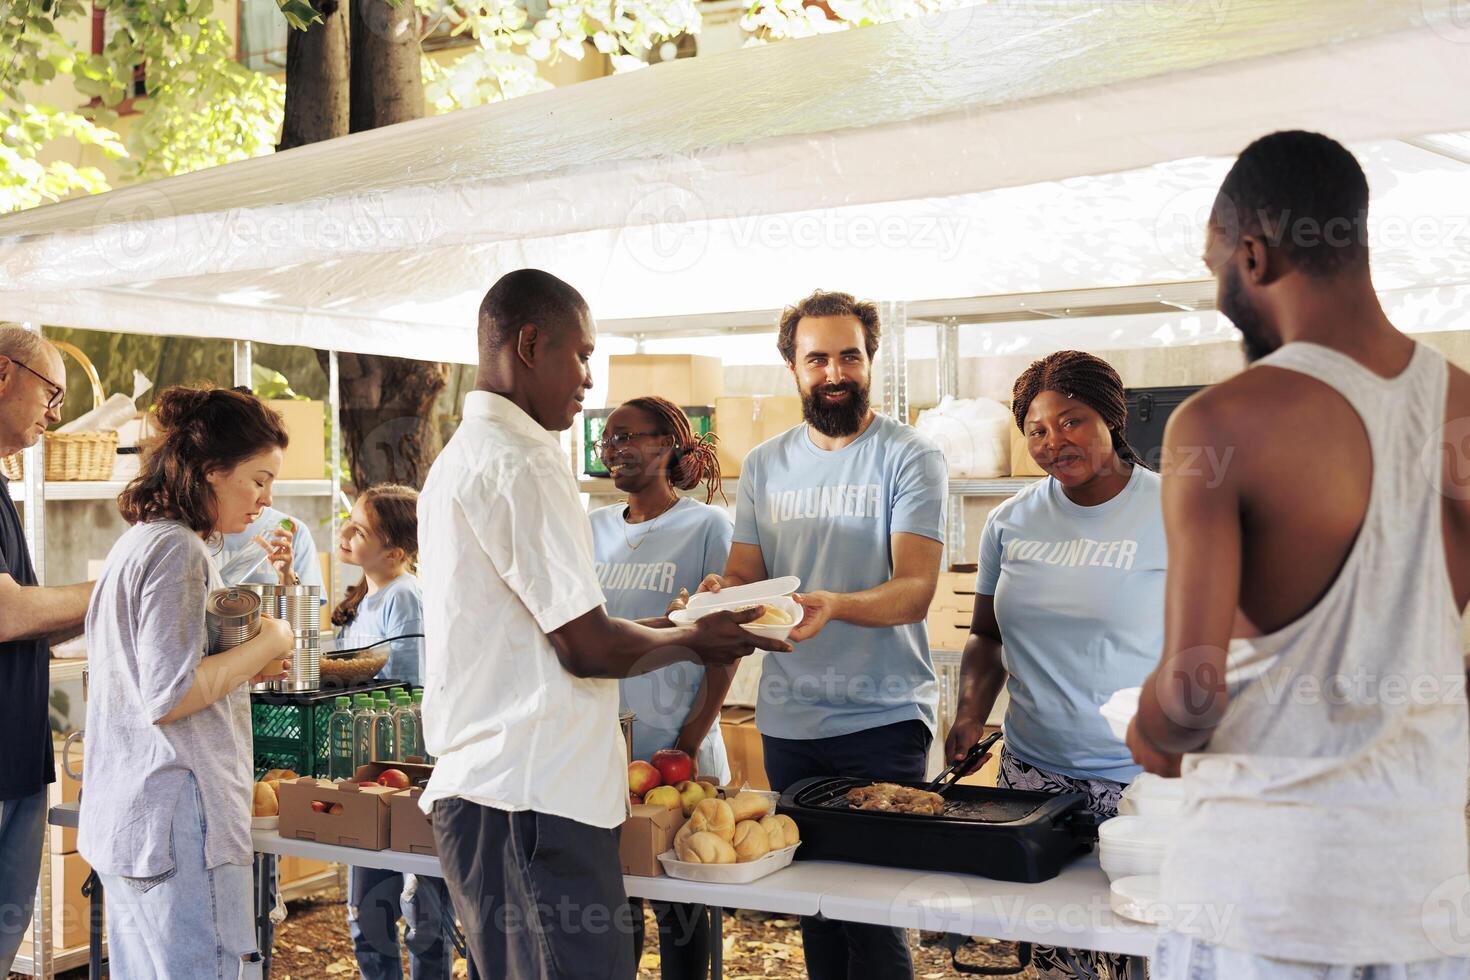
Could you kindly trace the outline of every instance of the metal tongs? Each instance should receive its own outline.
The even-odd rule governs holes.
[[[1002,738],[1002,732],[996,732],[974,744],[962,759],[953,762],[930,783],[923,788],[927,792],[936,792],[943,796],[945,792],[956,784],[991,747]],[[954,776],[949,783],[944,784],[944,779]]]

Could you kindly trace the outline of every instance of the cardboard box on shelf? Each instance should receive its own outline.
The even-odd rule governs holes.
[[[289,445],[284,451],[283,466],[276,479],[289,480],[319,480],[327,478],[325,443],[325,406],[323,402],[302,400],[269,400],[266,404],[281,416],[289,438]]]
[[[975,597],[975,572],[945,572],[940,575],[934,598],[930,604],[927,621],[930,648],[943,650],[962,650],[969,635]]]
[[[1012,478],[1027,477],[1041,477],[1046,475],[1045,471],[1035,462],[1029,451],[1026,438],[1020,430],[1012,426],[1010,430],[1010,474]]]
[[[415,787],[411,790],[401,791],[392,797],[390,803],[390,849],[404,853],[437,855],[437,848],[430,819],[420,808],[419,804],[423,791],[423,787]]]
[[[801,398],[793,396],[744,396],[722,397],[715,400],[715,431],[719,438],[717,449],[722,477],[737,477],[740,473],[743,460],[754,447],[802,423]]]
[[[385,850],[389,845],[389,800],[397,790],[382,786],[360,787],[357,781],[335,782],[303,776],[296,780],[281,782],[278,787],[280,807],[279,832],[283,837],[369,850]],[[312,803],[320,803],[330,810],[325,813],[313,808]],[[333,813],[330,808],[340,807],[339,812]]]
[[[283,888],[320,874],[332,867],[329,862],[293,856],[280,856],[277,863],[279,885]]]
[[[765,790],[770,788],[764,767],[762,742],[755,723],[755,712],[754,708],[726,707],[722,711],[720,724],[731,772],[731,785],[739,786],[748,783],[751,788]]]
[[[77,852],[63,855],[48,855],[45,859],[51,862],[51,934],[53,949],[70,949],[87,945],[90,908],[90,899],[82,895],[82,888],[92,869]],[[22,941],[22,949],[27,950],[32,941],[32,930],[28,929]],[[42,914],[42,910],[36,909],[36,915]]]
[[[655,878],[664,874],[657,856],[671,849],[675,835],[684,822],[683,814],[661,805],[640,804],[632,807],[630,814],[621,828],[619,853],[622,874]]]
[[[678,405],[708,405],[724,394],[723,362],[717,357],[676,354],[633,354],[610,356],[608,372],[607,405],[611,407],[640,396],[658,395]]]

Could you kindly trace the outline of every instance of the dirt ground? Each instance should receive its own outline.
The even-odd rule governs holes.
[[[276,932],[273,980],[317,980],[338,977],[348,980],[358,975],[345,920],[345,908],[340,890],[333,888],[288,904],[288,918]],[[724,973],[726,980],[761,978],[792,980],[805,977],[799,929],[795,918],[740,910],[725,916]],[[939,936],[910,933],[916,980],[948,980],[961,976],[950,967],[949,952]],[[976,940],[967,945],[960,954],[964,963],[993,966],[1016,962],[1013,944]],[[655,949],[646,951],[640,965],[639,980],[660,980],[659,961],[656,946],[656,931],[651,910],[647,912],[648,935]],[[62,980],[86,980],[84,968],[59,975]],[[459,960],[454,974],[457,979],[467,976],[464,960]],[[1030,970],[1017,975],[1025,980],[1034,980],[1036,974]],[[407,958],[405,954],[403,975],[408,976]]]

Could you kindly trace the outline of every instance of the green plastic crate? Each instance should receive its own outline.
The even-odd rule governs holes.
[[[359,686],[294,694],[251,693],[251,711],[254,747],[254,767],[256,780],[271,769],[290,769],[303,776],[328,777],[328,727],[336,697],[406,687],[402,681],[375,680]]]
[[[601,478],[609,476],[609,472],[603,465],[594,447],[596,442],[601,439],[609,415],[618,407],[584,410],[583,415],[583,435],[582,442],[584,466],[583,471],[586,476]],[[699,438],[709,433],[713,427],[713,406],[680,406],[690,423],[694,436]]]

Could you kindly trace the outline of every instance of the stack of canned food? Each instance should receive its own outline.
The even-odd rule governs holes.
[[[287,678],[253,686],[254,691],[299,692],[320,690],[321,637],[320,632],[321,602],[320,587],[303,585],[264,585],[252,583],[240,586],[240,590],[248,590],[259,597],[261,611],[266,615],[288,621],[295,635],[295,644],[291,657],[292,665]]]

